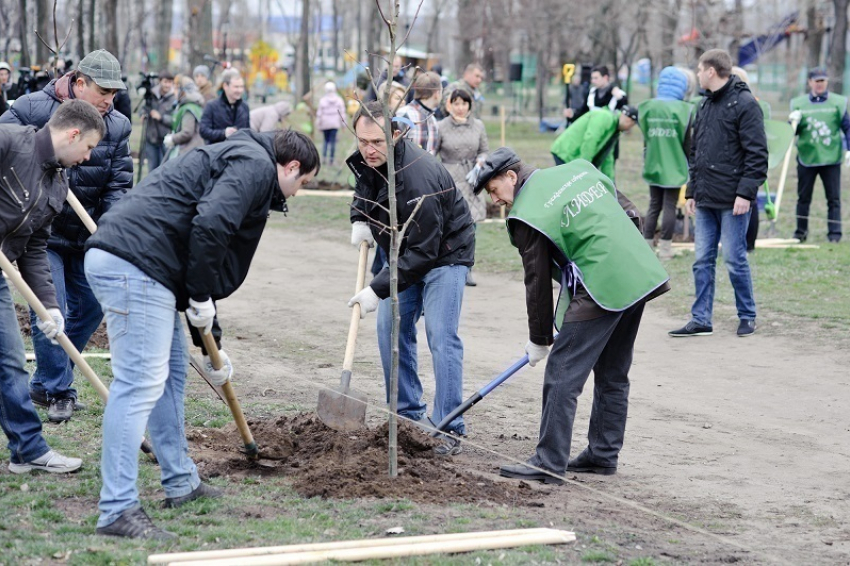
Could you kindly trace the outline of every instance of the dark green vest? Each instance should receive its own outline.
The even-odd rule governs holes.
[[[622,311],[639,302],[669,279],[665,270],[632,221],[619,204],[613,182],[585,160],[576,160],[564,165],[536,171],[520,189],[506,223],[513,244],[512,230],[515,223],[522,222],[546,236],[568,259],[567,265],[561,266],[561,290],[555,320],[556,327],[562,320],[571,296],[579,282],[583,285],[593,300],[601,307],[610,311]]]
[[[791,102],[791,110],[801,110],[802,116],[797,142],[798,158],[802,164],[808,166],[814,166],[835,164],[841,162],[842,154],[842,140],[841,121],[847,110],[847,99],[840,95],[830,92],[826,100],[820,103],[812,103],[808,94],[794,98]]]
[[[679,188],[688,181],[688,164],[683,145],[694,110],[694,105],[683,101],[650,99],[639,104],[639,122],[645,145],[643,179],[650,185],[668,188]]]

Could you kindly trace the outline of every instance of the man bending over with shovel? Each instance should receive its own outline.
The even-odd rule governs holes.
[[[506,224],[512,243],[518,248],[524,267],[530,338],[525,348],[532,367],[551,354],[545,368],[541,425],[536,453],[525,464],[501,466],[501,476],[561,485],[564,471],[615,474],[625,432],[629,387],[628,373],[632,360],[633,348],[645,302],[669,290],[668,275],[638,230],[639,217],[632,203],[616,190],[611,180],[583,159],[541,171],[524,164],[511,149],[502,147],[492,153],[485,163],[475,190],[486,190],[495,204],[513,205]],[[573,460],[569,459],[577,400],[592,370],[594,374],[594,395],[588,435],[589,446]],[[552,276],[560,278],[561,290],[553,322],[560,332],[553,340]]]
[[[64,168],[75,166],[87,160],[105,133],[105,125],[97,109],[89,103],[81,100],[70,100],[61,105],[39,132],[33,126],[0,125],[0,176],[2,187],[0,194],[0,240],[3,254],[10,261],[16,261],[22,278],[48,310],[52,320],[38,320],[37,325],[46,337],[51,340],[64,331],[64,319],[59,308],[46,251],[52,220],[62,208],[68,191],[68,183]],[[24,347],[10,290],[5,278],[0,275],[0,424],[8,440],[12,458],[8,469],[13,473],[24,473],[36,470],[58,473],[75,471],[81,467],[82,459],[66,457],[50,449],[42,436],[41,421],[30,400]]]
[[[165,540],[176,536],[155,526],[141,507],[137,486],[139,442],[147,426],[161,469],[166,507],[178,507],[201,497],[219,497],[222,493],[202,483],[189,454],[184,428],[184,389],[189,358],[179,311],[185,311],[192,325],[208,334],[216,311],[212,301],[230,296],[243,282],[271,210],[285,211],[285,199],[293,195],[319,171],[319,155],[310,138],[290,130],[263,134],[242,130],[224,142],[199,148],[154,170],[143,182],[103,216],[98,230],[88,241],[85,262],[86,276],[105,313],[112,355],[113,380],[103,422],[102,479],[97,534]],[[223,385],[230,377],[232,366],[227,359],[223,368],[206,372],[215,385]]]

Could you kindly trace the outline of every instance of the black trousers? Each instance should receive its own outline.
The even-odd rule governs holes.
[[[565,473],[571,450],[571,442],[578,399],[592,370],[594,374],[594,390],[588,437],[588,451],[592,461],[599,466],[616,467],[620,450],[623,444],[628,408],[629,383],[628,374],[632,362],[634,345],[644,308],[643,302],[624,311],[612,313],[586,321],[564,322],[551,350],[544,373],[543,404],[539,440],[535,455],[529,460],[530,464],[561,474]]]
[[[797,220],[797,227],[794,236],[802,240],[808,236],[808,219],[815,181],[819,175],[824,186],[828,209],[828,220],[827,235],[830,240],[839,240],[842,234],[841,221],[841,204],[840,200],[841,180],[841,163],[829,165],[808,167],[798,163],[797,169],[798,177],[798,199],[796,208]]]
[[[650,186],[650,203],[646,216],[643,230],[645,239],[653,239],[655,234],[656,226],[660,215],[662,218],[660,240],[672,240],[674,232],[676,219],[676,207],[680,190],[676,188],[664,188],[657,186]]]

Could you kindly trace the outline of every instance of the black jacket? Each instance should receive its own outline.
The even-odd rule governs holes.
[[[209,101],[204,108],[200,124],[200,133],[208,145],[226,140],[225,132],[226,128],[233,127],[240,129],[250,129],[250,112],[248,104],[240,99],[231,105],[223,92],[220,97]]]
[[[612,82],[605,87],[600,89],[591,89],[576,113],[571,120],[574,121],[591,110],[588,101],[592,94],[595,109],[607,109],[613,98],[613,89],[617,86]],[[620,99],[616,101],[615,106],[612,110],[621,110],[624,106],[628,104],[628,97],[625,95]]]
[[[133,186],[133,163],[130,155],[129,138],[131,130],[130,121],[112,108],[103,117],[106,127],[106,135],[94,149],[89,160],[68,170],[69,187],[95,221],[116,202]],[[42,128],[63,100],[74,97],[69,85],[71,75],[66,75],[50,82],[43,90],[19,98],[10,110],[0,117],[0,123],[11,123]],[[62,211],[54,220],[52,231],[48,244],[51,249],[62,253],[81,252],[90,233],[70,206],[65,204]]]
[[[45,128],[37,132],[33,126],[1,125],[0,130],[0,248],[10,261],[16,261],[22,276],[46,308],[58,308],[56,296],[46,251],[51,222],[62,209],[68,190],[67,178],[61,165],[56,161],[49,129]]]
[[[763,113],[757,101],[745,83],[732,74],[727,84],[715,92],[707,92],[705,97],[700,103],[694,125],[690,155],[690,179],[686,191],[686,198],[694,198],[698,207],[721,209],[732,208],[738,196],[754,202],[759,187],[764,183],[767,175],[768,153]]]
[[[282,210],[284,201],[279,185],[273,147],[274,133],[262,134],[242,130],[229,138],[227,142],[195,149],[177,160],[169,161],[153,171],[132,191],[104,216],[95,235],[90,238],[86,248],[102,249],[131,263],[174,293],[179,311],[186,309],[189,297],[198,301],[225,298],[234,292],[244,281],[271,209]]]
[[[409,219],[418,203],[422,203],[407,231],[399,253],[398,272],[398,287],[401,292],[421,280],[431,269],[449,265],[461,265],[472,266],[474,262],[474,224],[466,203],[461,194],[455,187],[452,177],[434,157],[407,140],[397,142],[395,154],[397,213],[399,225],[404,224]],[[386,164],[377,171],[367,165],[358,150],[346,162],[356,177],[355,198],[352,204],[351,221],[363,221],[369,223],[377,244],[389,257],[390,235],[384,227],[389,225],[388,200],[388,188],[386,180]],[[379,298],[389,297],[389,269],[384,269],[371,281],[371,287]]]

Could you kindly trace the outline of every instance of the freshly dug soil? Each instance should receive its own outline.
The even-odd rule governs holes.
[[[312,190],[326,190],[331,191],[346,190],[351,188],[351,187],[339,183],[339,182],[321,179],[316,181],[305,186],[305,188],[308,188]]]
[[[294,489],[303,496],[337,499],[360,498],[406,498],[419,503],[458,502],[541,506],[532,499],[545,493],[522,482],[500,483],[461,469],[449,458],[434,455],[433,448],[441,443],[407,422],[398,423],[398,478],[388,478],[388,424],[372,429],[345,433],[336,431],[323,424],[315,414],[301,414],[291,418],[249,420],[249,425],[260,450],[260,462],[250,462],[239,452],[241,441],[234,423],[220,429],[194,428],[187,433],[193,457],[201,474],[210,477],[226,475],[271,474],[291,477]]]
[[[85,349],[109,349],[109,345],[105,322],[102,322],[90,339]],[[16,313],[20,329],[23,336],[27,337],[31,337],[32,333],[29,308],[20,304],[15,304]]]

